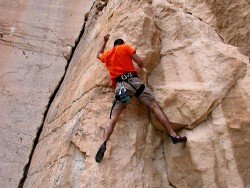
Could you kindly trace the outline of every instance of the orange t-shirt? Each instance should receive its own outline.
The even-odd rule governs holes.
[[[101,60],[106,66],[109,71],[110,75],[113,85],[117,84],[116,83],[115,79],[120,76],[126,73],[131,72],[137,72],[135,69],[135,68],[132,61],[132,56],[135,52],[136,54],[136,50],[130,46],[129,45],[123,44],[124,45],[120,45],[113,48],[109,51],[104,52],[101,57]]]

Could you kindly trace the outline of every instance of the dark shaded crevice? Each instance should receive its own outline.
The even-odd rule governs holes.
[[[169,182],[169,186],[173,188],[178,188],[171,183],[171,182]]]
[[[219,31],[217,30],[219,29],[214,28],[218,36],[219,36],[223,43],[228,44],[225,40],[221,35]],[[212,26],[211,25],[211,27],[212,27]]]
[[[84,23],[79,35],[75,42],[75,46],[72,48],[71,53],[67,61],[67,65],[66,63],[64,74],[56,87],[54,91],[51,95],[49,99],[49,101],[45,111],[41,126],[38,129],[35,139],[34,138],[32,149],[30,154],[28,163],[24,166],[23,172],[23,176],[20,181],[18,187],[19,188],[23,188],[24,184],[28,174],[29,169],[32,159],[34,152],[39,141],[40,136],[43,129],[48,112],[59,90],[63,82],[67,71],[70,63],[73,57],[78,45],[79,45],[80,41],[84,34],[85,30],[86,23],[88,19],[88,12],[85,16]],[[93,5],[96,3],[94,1]],[[90,10],[92,9],[92,6]]]

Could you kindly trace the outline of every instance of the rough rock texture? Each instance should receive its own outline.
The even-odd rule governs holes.
[[[5,0],[0,0],[0,87],[1,94],[0,101],[1,110],[0,111],[0,127],[1,131],[0,140],[0,187],[17,187],[22,176],[24,167],[28,162],[34,140],[35,140],[38,129],[43,122],[45,111],[49,101],[64,74],[67,61],[70,57],[72,48],[80,33],[84,24],[85,15],[91,8],[93,1],[74,0],[74,4],[71,0],[55,1],[41,1],[35,0],[31,1],[15,0],[17,1]]]
[[[232,45],[240,47],[239,49],[244,55],[250,56],[250,47],[249,49],[250,41],[250,13],[249,15],[250,4],[248,0],[242,0],[238,1],[230,0],[188,0],[190,1],[168,0],[172,3],[181,8],[186,12],[195,16],[213,27],[223,39],[227,43],[232,44]]]
[[[171,183],[178,187],[192,187],[192,185],[197,185],[197,187],[249,187],[250,183],[249,175],[250,173],[249,149],[250,139],[249,141],[250,123],[249,117],[250,111],[249,94],[250,90],[249,87],[250,83],[249,76],[249,69],[244,79],[240,80],[234,88],[230,89],[223,101],[217,106],[205,121],[191,131],[182,130],[182,133],[187,135],[189,142],[186,148],[181,147],[183,146],[174,147],[166,142],[164,145],[167,160],[167,164],[169,164],[169,179]]]
[[[199,123],[207,118],[207,116],[219,102],[223,99],[230,88],[235,85],[236,81],[244,75],[246,70],[246,66],[243,62],[247,62],[247,58],[237,52],[236,48],[230,47],[222,43],[220,38],[212,27],[202,22],[194,16],[184,13],[171,4],[160,3],[155,4],[157,14],[156,19],[156,25],[161,31],[161,59],[154,69],[149,77],[149,83],[155,91],[157,99],[165,106],[170,119],[172,123],[180,124],[180,127],[192,128]]]
[[[245,1],[234,2],[225,7],[215,1],[209,3],[205,1],[145,0],[140,1],[128,0],[114,0],[106,1],[96,0],[88,15],[84,33],[69,65],[65,78],[50,107],[46,117],[41,135],[33,156],[24,187],[182,187],[250,187],[250,154],[249,150],[250,116],[250,107],[249,98],[250,90],[249,59],[238,51],[237,45],[243,53],[248,54],[249,50],[247,41],[243,44],[241,38],[247,39],[249,10],[244,5]],[[104,160],[99,165],[93,160],[102,139],[102,134],[106,123],[113,98],[113,90],[105,66],[96,59],[96,54],[106,32],[111,34],[111,39],[107,47],[111,49],[114,38],[122,38],[129,44],[137,48],[137,53],[143,57],[145,65],[148,70],[147,74],[141,72],[140,76],[154,92],[158,101],[176,129],[181,129],[179,134],[187,136],[189,141],[185,144],[173,145],[154,116],[135,99],[127,108],[122,115],[109,142]],[[232,16],[231,7],[235,2],[238,13],[235,17],[235,25],[229,24],[225,20],[228,16]],[[241,37],[237,39],[238,33]]]

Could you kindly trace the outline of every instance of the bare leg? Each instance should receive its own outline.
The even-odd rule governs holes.
[[[123,108],[119,109],[115,109],[113,110],[111,119],[109,119],[107,123],[105,128],[103,140],[104,142],[108,140],[112,133],[114,129],[115,124],[116,124],[123,109]]]
[[[168,131],[170,135],[176,137],[174,136],[178,136],[177,135],[173,129],[169,121],[169,120],[165,114],[162,109],[158,104],[157,102],[153,102],[149,107],[156,115],[158,119],[161,123]]]
[[[104,154],[106,150],[106,143],[111,135],[113,131],[115,125],[118,120],[121,113],[123,109],[123,108],[119,109],[114,110],[116,109],[114,109],[112,114],[111,119],[109,119],[106,125],[104,133],[103,140],[104,141],[102,145],[100,147],[95,157],[96,162],[101,162],[104,156]]]

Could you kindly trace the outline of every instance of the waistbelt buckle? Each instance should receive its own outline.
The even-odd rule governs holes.
[[[122,81],[123,80],[126,80],[128,78],[127,75],[126,76],[125,74],[121,76]]]

